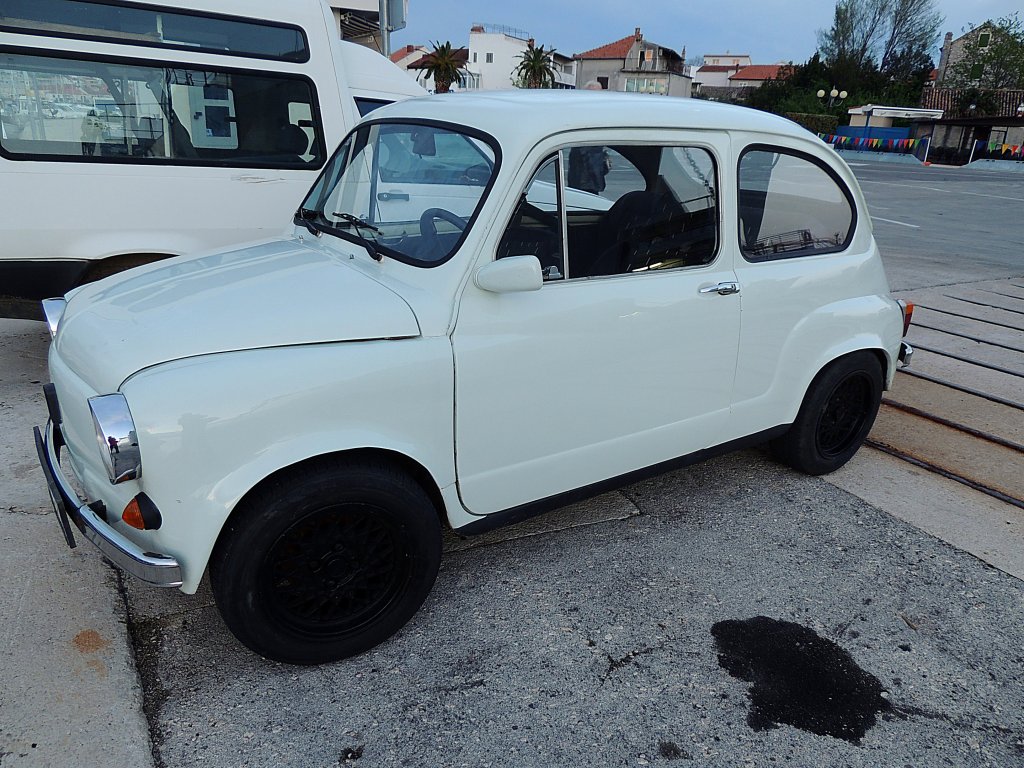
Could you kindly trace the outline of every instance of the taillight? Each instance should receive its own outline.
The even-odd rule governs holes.
[[[906,336],[910,327],[915,306],[912,302],[902,300],[898,300],[898,304],[900,305],[903,315],[903,336]]]

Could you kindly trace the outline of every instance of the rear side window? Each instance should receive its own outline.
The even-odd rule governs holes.
[[[371,112],[392,102],[384,100],[372,99],[357,97],[355,99],[355,103],[360,116],[364,117]]]
[[[855,210],[850,191],[831,169],[808,156],[775,148],[757,147],[744,152],[739,164],[740,245],[743,254],[750,262],[836,252],[846,248],[853,236],[855,221]]]
[[[197,50],[213,53],[305,63],[310,58],[305,33],[299,27],[214,14],[205,14],[123,3],[108,3],[85,0],[4,0],[0,14],[0,29],[13,32],[63,37],[77,37],[126,44]]]
[[[312,83],[303,76],[218,70],[15,54],[0,54],[0,152],[13,159],[33,159],[272,167],[319,168],[326,157]]]

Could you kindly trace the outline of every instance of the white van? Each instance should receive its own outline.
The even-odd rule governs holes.
[[[21,315],[39,299],[61,294],[77,285],[141,263],[275,235],[286,226],[333,149],[361,115],[383,104],[425,92],[410,78],[377,52],[341,40],[330,8],[321,0],[172,0],[156,5],[118,0],[4,0],[0,7],[0,254],[0,315]]]

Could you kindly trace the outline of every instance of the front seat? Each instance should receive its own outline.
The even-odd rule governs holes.
[[[639,190],[625,194],[615,202],[598,223],[598,243],[609,243],[589,267],[588,276],[623,274],[648,264],[652,247],[657,240],[679,234],[682,229],[681,208],[674,198],[666,192]]]

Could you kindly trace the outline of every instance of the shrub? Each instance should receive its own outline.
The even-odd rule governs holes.
[[[833,115],[827,114],[791,113],[785,113],[785,117],[799,124],[808,130],[814,133],[827,134],[834,134],[839,124],[839,118]]]

